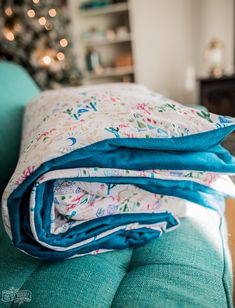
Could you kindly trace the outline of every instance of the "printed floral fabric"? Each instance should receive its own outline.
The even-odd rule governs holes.
[[[186,216],[189,210],[198,206],[205,206],[219,212],[225,196],[235,197],[234,185],[228,176],[235,173],[235,163],[231,155],[219,146],[220,141],[235,128],[234,118],[212,114],[184,106],[149,90],[143,86],[127,84],[111,84],[109,85],[91,86],[47,91],[34,98],[28,105],[25,112],[20,157],[15,171],[3,195],[2,204],[3,221],[7,232],[17,247],[37,257],[55,259],[55,252],[71,252],[58,254],[58,260],[91,253],[97,253],[132,246],[136,246],[175,228],[179,225],[179,219]],[[133,238],[126,245],[119,239],[120,232]],[[29,245],[24,235],[30,230],[34,243]],[[100,221],[105,221],[106,227],[96,225]],[[27,214],[21,222],[22,214],[25,210]],[[146,240],[141,233],[146,230]],[[23,225],[22,230],[14,225]],[[107,241],[112,236],[114,241]],[[167,220],[162,218],[166,214]],[[45,247],[45,252],[40,247]],[[24,248],[31,246],[35,248]]]

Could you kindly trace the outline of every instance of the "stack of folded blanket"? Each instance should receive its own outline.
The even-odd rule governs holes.
[[[196,210],[201,205],[221,215],[225,197],[235,197],[235,188],[228,175],[235,173],[235,159],[220,144],[223,139],[235,129],[235,118],[217,115],[184,106],[149,90],[143,86],[131,84],[109,84],[47,91],[34,98],[27,106],[24,118],[23,135],[19,160],[15,171],[3,195],[2,210],[4,225],[15,246],[34,257],[57,260],[129,247],[137,247],[179,226],[181,218],[187,216],[188,211]]]

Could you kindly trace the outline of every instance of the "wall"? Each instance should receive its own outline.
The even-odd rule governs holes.
[[[196,63],[197,71],[199,75],[205,74],[205,70],[203,66],[203,61],[202,61],[205,50],[205,46],[210,42],[212,38],[218,37],[221,41],[222,40],[225,46],[225,73],[231,73],[233,69],[234,53],[234,10],[233,6],[234,4],[234,0],[198,0],[197,23],[197,54]]]
[[[192,38],[195,25],[195,18],[194,13],[195,0],[132,0],[132,26],[134,38],[134,52],[136,67],[137,81],[146,85],[152,89],[180,101],[191,101],[192,99],[186,91],[181,91],[184,87],[185,75],[187,68],[194,65],[194,52],[195,48]]]
[[[194,70],[197,76],[201,74],[202,63],[202,59],[206,44],[215,36],[221,37],[226,45],[227,68],[231,67],[233,63],[233,13],[232,4],[233,0],[132,0],[132,26],[134,38],[134,54],[136,66],[137,77],[137,81],[146,85],[152,89],[184,103],[188,104],[192,104],[197,101],[196,88],[194,81]],[[187,75],[191,76],[186,84]]]

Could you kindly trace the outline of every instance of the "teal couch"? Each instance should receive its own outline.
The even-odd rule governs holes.
[[[14,307],[22,303],[22,307],[44,308],[69,307],[122,307],[127,308],[158,307],[162,308],[167,307],[178,308],[189,307],[200,307],[219,308],[232,307],[232,279],[230,254],[228,249],[225,219],[215,222],[202,216],[182,219],[182,224],[180,228],[157,239],[137,249],[129,249],[92,256],[87,256],[60,262],[42,261],[31,257],[14,248],[7,236],[2,225],[0,227],[0,289],[2,296],[0,303],[0,307]],[[30,98],[39,93],[39,89],[25,71],[15,64],[1,62],[0,67],[0,138],[1,142],[0,153],[0,190],[2,191],[15,167],[19,148],[20,130],[23,108]],[[16,297],[11,297],[15,288],[19,289]],[[27,293],[22,293],[23,289]]]

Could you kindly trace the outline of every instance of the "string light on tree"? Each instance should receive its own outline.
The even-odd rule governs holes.
[[[10,41],[13,41],[15,38],[14,34],[10,31],[6,34],[6,38]]]
[[[50,56],[44,56],[42,59],[43,62],[46,66],[51,64],[52,60]]]
[[[4,28],[3,31],[3,33],[5,37],[8,41],[13,41],[15,38],[14,33],[10,30],[8,28]]]
[[[32,55],[32,60],[34,64],[35,65],[41,67],[48,67],[48,70],[53,65],[56,57],[56,52],[55,50],[51,48],[47,48],[45,49],[43,48],[44,40],[42,40],[38,45]]]
[[[38,21],[41,26],[45,26],[47,22],[46,18],[44,17],[40,17],[38,20]]]
[[[63,61],[65,57],[63,52],[58,52],[56,56],[59,61]]]
[[[11,7],[7,7],[5,10],[5,14],[9,17],[12,16],[13,12]]]
[[[49,16],[51,17],[55,17],[57,13],[55,9],[53,8],[51,8],[48,12]]]
[[[36,15],[34,10],[32,9],[28,10],[27,13],[28,17],[32,18],[36,17],[34,16]]]
[[[69,44],[68,43],[67,39],[63,38],[60,40],[60,43],[61,47],[65,47]]]

